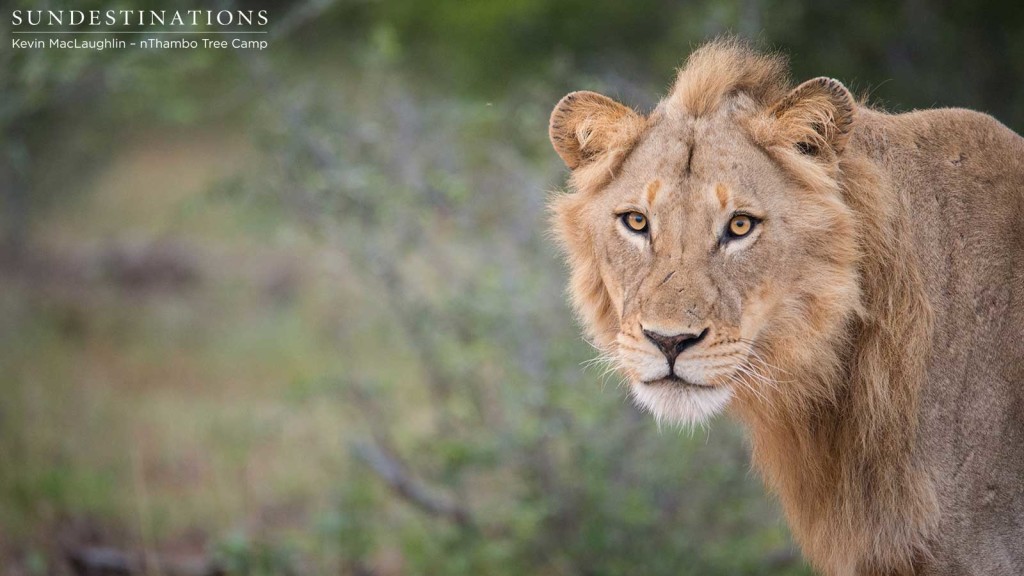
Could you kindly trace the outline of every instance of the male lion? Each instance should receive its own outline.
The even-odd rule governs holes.
[[[727,406],[750,430],[754,462],[782,503],[797,541],[814,567],[829,575],[1024,574],[1024,140],[988,115],[951,108],[890,115],[863,106],[835,79],[817,78],[790,89],[784,58],[757,53],[735,40],[719,40],[693,52],[666,98],[646,117],[596,92],[574,92],[561,99],[551,115],[550,139],[571,172],[571,191],[552,198],[553,225],[571,266],[571,298],[590,338],[628,379],[633,399],[660,419],[700,423]]]

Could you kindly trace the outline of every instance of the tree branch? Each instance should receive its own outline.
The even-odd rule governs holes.
[[[377,445],[366,442],[357,442],[352,447],[354,455],[371,468],[391,490],[404,500],[431,515],[446,519],[463,528],[469,528],[475,526],[467,509],[451,498],[434,489],[412,475],[403,463],[396,457]]]
[[[68,551],[67,558],[75,574],[82,576],[124,576],[147,573],[146,564],[140,554],[134,554],[113,548],[89,546],[82,546]],[[157,563],[160,573],[169,576],[221,576],[226,573],[223,568],[210,560],[200,558],[191,560],[176,560],[160,559]]]

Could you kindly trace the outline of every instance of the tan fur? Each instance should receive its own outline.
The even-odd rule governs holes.
[[[648,185],[647,190],[647,195],[646,199],[648,204],[653,204],[655,201],[659,190],[661,185],[660,180],[654,180]]]
[[[990,118],[970,111],[946,110],[891,116],[858,105],[839,81],[818,77],[791,90],[783,58],[758,54],[734,39],[704,45],[691,56],[667,98],[647,118],[594,93],[561,100],[552,115],[551,141],[573,171],[570,191],[552,198],[553,225],[571,266],[570,295],[590,340],[628,377],[635,400],[660,418],[700,422],[726,406],[750,428],[754,462],[781,501],[794,534],[811,563],[825,574],[1014,574],[1024,572],[1024,416],[1024,276],[1024,235],[1019,228],[1024,207],[1024,141]],[[694,340],[670,365],[649,334],[691,336]],[[748,236],[730,241],[723,232],[732,214],[750,214],[760,222]],[[651,229],[645,237],[626,230],[617,216],[627,211],[643,211]],[[1018,441],[1005,445],[998,434]]]
[[[717,184],[715,188],[716,195],[719,201],[720,205],[723,209],[728,206],[729,198],[729,194],[727,188],[721,184]]]
[[[764,105],[776,101],[786,92],[788,85],[786,73],[787,66],[782,56],[757,53],[744,43],[734,39],[725,39],[703,46],[691,54],[686,66],[681,70],[668,100],[673,108],[694,117],[704,116],[718,108],[722,99],[734,92],[741,91]]]

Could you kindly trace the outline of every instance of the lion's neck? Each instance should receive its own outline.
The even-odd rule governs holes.
[[[839,394],[836,403],[823,403],[812,411],[802,410],[792,418],[783,416],[745,418],[751,432],[754,461],[769,486],[779,497],[794,533],[809,558],[827,574],[912,574],[914,564],[921,554],[931,525],[935,505],[929,482],[915,453],[912,422],[899,418],[883,421],[857,416],[855,407],[863,401],[852,387]]]

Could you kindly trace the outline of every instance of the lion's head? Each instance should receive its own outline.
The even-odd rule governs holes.
[[[571,191],[556,196],[552,203],[554,227],[571,263],[571,297],[591,340],[627,378],[634,400],[660,418],[683,422],[701,422],[734,400],[739,406],[769,408],[777,401],[795,402],[828,394],[811,379],[790,380],[781,374],[813,366],[819,371],[834,369],[845,325],[862,311],[858,271],[857,223],[844,198],[839,164],[857,112],[851,94],[837,81],[819,77],[790,90],[784,60],[756,53],[733,40],[706,45],[691,56],[669,95],[647,117],[592,91],[571,93],[560,101],[551,115],[550,135],[554,148],[572,171]]]

